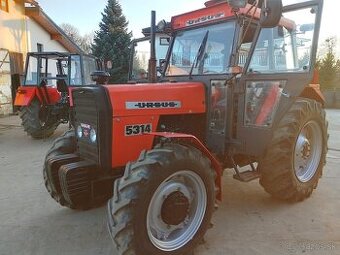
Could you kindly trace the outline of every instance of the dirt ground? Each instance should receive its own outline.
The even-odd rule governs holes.
[[[223,178],[224,186],[224,200],[213,218],[214,227],[208,231],[204,243],[197,248],[195,255],[252,255],[311,254],[340,255],[340,249],[340,110],[328,110],[330,140],[329,145],[330,149],[327,158],[327,164],[322,178],[317,189],[309,199],[303,202],[295,204],[286,203],[275,200],[265,193],[257,181],[244,184],[232,179],[232,172],[228,170]],[[97,254],[113,254],[112,245],[106,227],[106,211],[104,207],[88,211],[74,211],[60,206],[51,199],[43,184],[42,169],[43,159],[53,140],[65,130],[68,126],[61,126],[52,138],[45,140],[33,140],[25,135],[17,116],[0,118],[0,254],[8,255],[29,254],[35,255],[72,254],[92,255]]]

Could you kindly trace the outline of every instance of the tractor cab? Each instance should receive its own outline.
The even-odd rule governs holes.
[[[178,82],[200,82],[204,84],[207,94],[208,121],[207,126],[207,143],[210,148],[223,155],[229,150],[236,147],[240,152],[257,156],[263,152],[266,143],[253,142],[250,138],[256,136],[265,142],[271,135],[270,129],[276,120],[280,119],[284,111],[292,105],[294,99],[308,90],[322,103],[323,98],[319,90],[311,90],[307,88],[313,77],[322,6],[322,1],[306,1],[296,4],[282,7],[281,1],[220,1],[216,0],[207,2],[205,8],[173,17],[171,23],[173,40],[170,46],[162,77],[164,81]]]
[[[67,90],[67,86],[76,86],[92,84],[91,73],[100,70],[100,64],[95,57],[88,55],[75,54],[55,52],[42,52],[40,53],[29,53],[27,57],[26,68],[26,72],[24,86],[40,86],[45,85],[57,87],[61,91]]]
[[[129,83],[137,83],[148,82],[148,78],[149,60],[151,55],[150,46],[151,39],[150,34],[150,28],[146,28],[142,30],[145,37],[134,39],[131,44],[130,59],[128,79]],[[156,29],[156,40],[155,47],[157,59],[157,68],[156,66],[157,73],[157,77],[161,77],[161,72],[162,66],[165,61],[167,52],[170,44],[171,38],[168,31],[164,30]],[[163,21],[165,25],[171,24]]]
[[[33,52],[27,54],[25,76],[23,83],[17,90],[15,101],[15,106],[20,106],[20,116],[22,120],[22,124],[27,134],[37,139],[48,137],[52,135],[57,126],[61,123],[68,122],[71,103],[69,99],[69,90],[76,87],[96,84],[91,74],[96,73],[105,73],[101,71],[101,64],[95,57],[88,55],[57,52]]]

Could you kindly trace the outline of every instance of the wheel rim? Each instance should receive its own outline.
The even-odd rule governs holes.
[[[317,122],[313,121],[310,121],[305,124],[300,133],[297,139],[295,147],[294,160],[294,164],[295,174],[299,181],[304,183],[310,181],[314,176],[319,166],[320,161],[322,153],[322,142],[323,142],[321,129]]]
[[[154,246],[163,251],[172,251],[177,250],[184,246],[193,239],[203,221],[207,205],[207,194],[205,186],[200,176],[194,172],[185,170],[177,172],[169,177],[159,185],[150,202],[147,214],[147,230],[149,238]],[[167,210],[170,213],[166,214]]]

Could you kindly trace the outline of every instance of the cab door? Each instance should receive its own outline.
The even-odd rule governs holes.
[[[265,28],[259,29],[256,35],[257,39],[248,49],[246,62],[243,75],[237,87],[238,93],[234,95],[238,105],[236,139],[241,142],[239,148],[239,152],[247,154],[257,156],[261,155],[271,137],[271,133],[273,128],[291,106],[304,89],[312,80],[315,64],[323,1],[309,1],[284,7],[283,16],[278,26],[273,28]]]

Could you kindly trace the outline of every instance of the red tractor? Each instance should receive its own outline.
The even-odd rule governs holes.
[[[222,200],[222,169],[230,168],[235,170],[235,179],[246,182],[257,179],[267,192],[276,198],[296,202],[308,198],[316,188],[325,163],[328,139],[323,97],[317,87],[310,84],[313,77],[323,4],[322,0],[301,1],[297,4],[282,7],[281,0],[252,0],[207,1],[205,8],[173,17],[171,24],[171,42],[162,73],[161,79],[157,81],[155,46],[155,14],[152,23],[151,57],[149,64],[149,83],[140,84],[106,85],[72,90],[75,129],[56,140],[45,159],[44,172],[45,184],[52,197],[62,205],[76,209],[89,208],[102,203],[110,197],[107,208],[109,230],[113,240],[116,254],[174,254],[189,254],[202,239],[209,226],[216,201]],[[240,170],[245,166],[249,166],[249,171]]]
[[[61,123],[67,123],[69,119],[70,104],[69,99],[69,90],[70,88],[93,84],[91,77],[92,73],[100,70],[100,64],[94,56],[55,52],[43,52],[39,53],[28,53],[26,63],[25,79],[23,85],[18,88],[15,100],[15,106],[20,106],[20,116],[25,131],[33,138],[39,139],[48,137],[52,135],[57,127]]]

